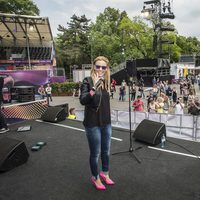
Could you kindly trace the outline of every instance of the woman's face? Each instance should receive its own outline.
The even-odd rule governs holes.
[[[97,73],[98,77],[104,77],[105,74],[108,69],[108,67],[105,61],[101,60],[97,60],[99,61],[96,61],[94,68],[96,73]]]

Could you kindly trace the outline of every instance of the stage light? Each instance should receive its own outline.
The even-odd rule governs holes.
[[[143,14],[145,18],[148,18],[150,15],[151,14],[147,11],[146,10]]]
[[[144,4],[156,4],[161,0],[153,0],[151,1],[145,1]]]
[[[147,8],[146,10],[146,8],[142,10],[141,13],[144,18],[149,19],[151,17],[155,10],[152,8]]]
[[[143,17],[152,22],[153,26],[154,33],[153,42],[153,49],[156,53],[156,54],[159,58],[163,52],[162,45],[163,44],[170,44],[174,43],[170,41],[162,41],[161,39],[164,31],[173,31],[175,30],[174,27],[168,26],[161,26],[162,23],[163,25],[163,20],[168,19],[174,19],[175,17],[172,11],[171,6],[173,4],[171,0],[150,0],[148,1],[144,1],[143,9],[141,12]]]
[[[34,26],[32,22],[30,22],[29,25],[29,30],[32,31],[34,30]]]
[[[163,7],[163,11],[165,14],[166,9],[167,8]]]

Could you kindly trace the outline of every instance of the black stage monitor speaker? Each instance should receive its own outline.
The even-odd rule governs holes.
[[[41,118],[43,121],[54,122],[59,122],[65,120],[67,115],[65,109],[61,107],[48,107],[44,113],[42,114]]]
[[[29,154],[24,142],[18,140],[5,137],[0,140],[0,171],[3,172],[8,171],[20,165],[25,163],[28,160]]]
[[[166,129],[165,124],[158,122],[153,121],[145,119],[137,126],[137,127],[134,133],[133,137],[137,140],[145,142],[150,144],[155,145],[159,144],[161,142],[161,138],[163,134],[164,134],[166,138]]]
[[[131,76],[136,76],[137,74],[137,70],[135,64],[135,60],[127,60],[126,63],[126,69],[130,77]]]
[[[68,112],[69,112],[68,109],[69,111],[68,104],[67,103],[63,103],[65,104],[60,104],[55,106],[58,107],[64,108],[65,111],[67,116],[69,115]]]

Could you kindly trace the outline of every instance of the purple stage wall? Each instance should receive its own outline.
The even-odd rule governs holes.
[[[14,86],[35,86],[44,85],[48,83],[59,82],[64,82],[65,80],[65,76],[53,76],[52,71],[53,70],[37,70],[13,71],[9,71],[5,70],[0,72],[1,77],[2,75],[6,77],[5,80],[5,85]]]

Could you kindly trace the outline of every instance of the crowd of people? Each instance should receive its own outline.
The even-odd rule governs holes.
[[[200,91],[200,76],[197,77],[197,80],[191,79],[193,78],[189,76],[179,81],[178,85],[170,85],[168,81],[160,81],[159,78],[153,78],[152,83],[152,87],[144,89],[144,81],[142,78],[137,82],[130,82],[128,85],[124,79],[118,89],[119,101],[125,101],[128,96],[127,92],[127,87],[130,87],[130,99],[132,102],[133,111],[146,111],[156,113],[166,113],[185,114],[200,115],[200,102],[199,97],[196,95],[195,84],[199,85],[197,86]],[[111,82],[111,98],[114,99],[114,92],[116,92],[116,83],[113,79]]]

